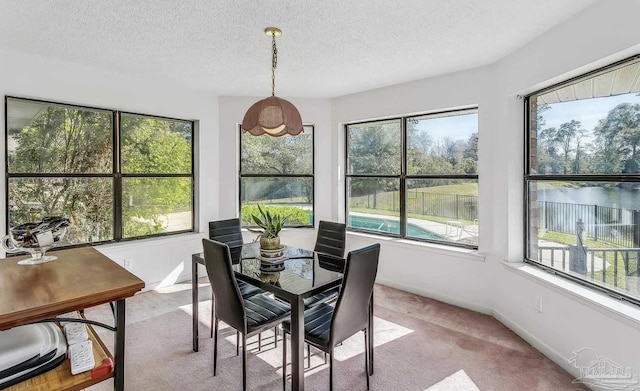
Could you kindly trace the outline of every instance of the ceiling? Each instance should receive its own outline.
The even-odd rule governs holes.
[[[271,91],[271,41],[262,30],[273,25],[282,29],[283,35],[277,39],[278,63],[276,74],[276,96],[329,98],[476,67],[492,63],[588,7],[596,0],[326,0],[319,1],[295,0],[0,0],[0,47],[171,83],[224,96],[269,96]]]

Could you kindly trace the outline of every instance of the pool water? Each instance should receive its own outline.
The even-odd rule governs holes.
[[[397,221],[386,219],[383,217],[359,216],[349,216],[349,226],[357,229],[361,229],[398,234],[400,233],[400,223]],[[433,232],[408,222],[407,227],[407,236],[418,238],[437,240],[447,240],[449,239]]]

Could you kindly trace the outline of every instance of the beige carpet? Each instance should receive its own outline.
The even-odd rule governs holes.
[[[376,285],[375,352],[375,373],[371,379],[371,390],[461,391],[492,390],[586,390],[584,386],[572,384],[572,377],[491,317],[386,287]],[[218,376],[212,377],[212,341],[209,337],[210,292],[204,283],[201,290],[200,317],[200,352],[191,351],[191,325],[189,284],[181,284],[164,291],[139,294],[127,302],[126,390],[241,390],[241,358],[235,355],[235,332],[223,325],[219,347]],[[269,343],[257,352],[257,339],[250,339],[248,365],[248,389],[253,390],[281,390],[281,343],[273,347],[273,334],[263,334],[263,342]],[[365,390],[364,355],[364,337],[359,333],[336,350],[335,390]],[[312,364],[305,374],[306,390],[328,390],[328,371],[321,354],[312,354]],[[91,318],[110,319],[109,306],[101,306],[86,311]],[[112,390],[112,380],[87,389],[93,391]],[[103,334],[110,345],[112,340],[109,332]]]

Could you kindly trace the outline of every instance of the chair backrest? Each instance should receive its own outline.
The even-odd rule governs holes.
[[[238,264],[241,260],[242,247],[244,243],[241,230],[241,223],[239,218],[233,218],[231,219],[213,221],[209,222],[209,239],[211,239],[228,245],[230,250],[232,264]]]
[[[314,251],[328,254],[340,257],[344,257],[346,230],[346,224],[326,221],[320,221],[319,224],[318,232]]]
[[[216,303],[215,308],[216,317],[223,321],[237,330],[245,332],[246,326],[244,304],[232,267],[229,248],[226,244],[209,239],[203,238],[204,259],[207,272],[213,291]]]
[[[369,302],[372,295],[377,272],[380,248],[380,244],[374,244],[361,249],[351,251],[347,257],[342,285],[334,311],[331,327],[331,342],[335,344],[343,341],[367,326],[368,322],[368,316]]]

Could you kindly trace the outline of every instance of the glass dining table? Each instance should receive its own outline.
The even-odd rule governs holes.
[[[243,246],[241,263],[234,266],[236,278],[259,287],[288,302],[291,307],[291,326],[292,390],[304,390],[304,299],[326,290],[340,285],[343,277],[344,259],[324,254],[298,248],[286,246],[284,250],[285,259],[281,266],[264,263],[259,259],[259,243],[250,243]],[[204,257],[203,253],[192,254],[192,300],[193,334],[193,350],[198,352],[198,264],[204,264]]]

